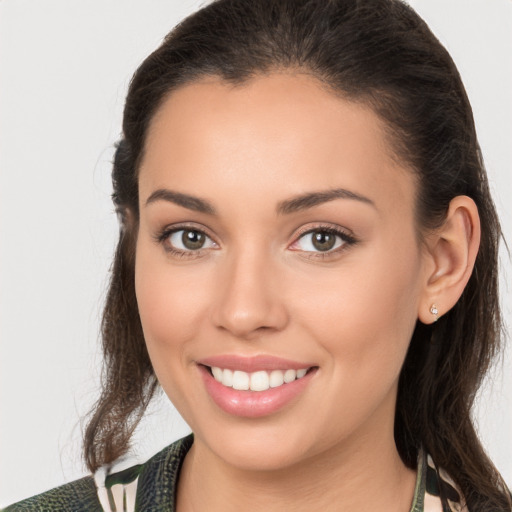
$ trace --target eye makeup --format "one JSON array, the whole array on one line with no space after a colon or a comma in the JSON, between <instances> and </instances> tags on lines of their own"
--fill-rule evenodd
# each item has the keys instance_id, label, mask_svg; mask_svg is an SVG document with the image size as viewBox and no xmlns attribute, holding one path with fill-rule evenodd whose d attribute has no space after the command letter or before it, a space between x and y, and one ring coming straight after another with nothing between
<instances>
[{"instance_id":1,"label":"eye makeup","mask_svg":"<svg viewBox=\"0 0 512 512\"><path fill-rule=\"evenodd\" d=\"M286 249L298 252L307 259L326 259L336 257L358 242L352 233L345 229L328 224L306 225L293 236L294 240ZM219 245L204 227L191 223L168 225L154 236L155 241L162 246L168 254L179 259L195 259L203 256L210 251L220 249Z\"/></svg>"}]
</instances>

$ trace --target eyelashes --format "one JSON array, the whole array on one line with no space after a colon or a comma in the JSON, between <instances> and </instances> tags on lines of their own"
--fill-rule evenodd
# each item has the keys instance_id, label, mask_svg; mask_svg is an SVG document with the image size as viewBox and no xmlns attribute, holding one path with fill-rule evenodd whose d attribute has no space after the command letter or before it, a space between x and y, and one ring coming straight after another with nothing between
<instances>
[{"instance_id":1,"label":"eyelashes","mask_svg":"<svg viewBox=\"0 0 512 512\"><path fill-rule=\"evenodd\" d=\"M320 258L324 259L338 255L349 247L354 245L358 242L353 235L339 228L335 228L331 226L324 226L320 225L312 228L306 229L296 235L296 239L288 248L295 251L300 251L306 254L308 258Z\"/></svg>"},{"instance_id":2,"label":"eyelashes","mask_svg":"<svg viewBox=\"0 0 512 512\"><path fill-rule=\"evenodd\" d=\"M193 259L204 255L204 252L212 249L216 249L220 248L204 230L194 226L186 225L172 226L164 229L155 237L156 241L163 246L164 250L171 255L180 259Z\"/></svg>"},{"instance_id":3,"label":"eyelashes","mask_svg":"<svg viewBox=\"0 0 512 512\"><path fill-rule=\"evenodd\" d=\"M308 259L326 259L335 257L357 243L357 239L350 233L341 228L330 225L315 225L315 226L303 229L294 235L294 241L288 246L289 250L300 252L302 256ZM162 245L167 253L179 259L193 259L201 257L213 250L217 250L221 248L208 233L206 229L193 225L176 225L167 227L155 236L156 242Z\"/></svg>"}]
</instances>

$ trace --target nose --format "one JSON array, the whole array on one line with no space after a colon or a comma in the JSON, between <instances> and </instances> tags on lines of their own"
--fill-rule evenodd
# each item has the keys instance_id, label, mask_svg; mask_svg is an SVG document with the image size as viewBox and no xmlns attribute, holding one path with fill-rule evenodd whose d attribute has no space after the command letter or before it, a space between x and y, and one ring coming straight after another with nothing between
<instances>
[{"instance_id":1,"label":"nose","mask_svg":"<svg viewBox=\"0 0 512 512\"><path fill-rule=\"evenodd\" d=\"M213 320L217 328L228 331L237 338L248 339L255 339L266 333L276 332L282 330L288 322L287 309L282 296L280 283L277 275L278 271L270 262L268 258L251 251L244 251L244 253L225 261L225 267L218 274L218 291L213 310Z\"/></svg>"}]
</instances>

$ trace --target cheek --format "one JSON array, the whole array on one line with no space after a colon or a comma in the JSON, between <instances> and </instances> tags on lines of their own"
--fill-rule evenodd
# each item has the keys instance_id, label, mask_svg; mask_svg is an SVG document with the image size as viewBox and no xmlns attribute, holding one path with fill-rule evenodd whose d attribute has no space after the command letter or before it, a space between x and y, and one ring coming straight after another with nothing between
<instances>
[{"instance_id":1,"label":"cheek","mask_svg":"<svg viewBox=\"0 0 512 512\"><path fill-rule=\"evenodd\" d=\"M154 364L158 362L153 356L180 350L184 344L193 340L199 324L204 321L208 301L205 293L206 287L198 285L203 280L200 275L191 280L190 273L179 267L169 265L165 255L141 242L137 247L135 271L135 285L137 301L146 343Z\"/></svg>"},{"instance_id":2,"label":"cheek","mask_svg":"<svg viewBox=\"0 0 512 512\"><path fill-rule=\"evenodd\" d=\"M399 375L416 321L415 303L417 275L414 262L409 267L392 273L383 265L368 265L360 258L357 263L337 272L337 277L306 283L309 293L304 295L294 315L300 325L300 332L308 331L308 339L314 339L323 351L322 370L329 383L322 392L317 405L319 411L327 411L325 418L319 413L314 421L332 424L335 436L349 434L371 417L383 420L393 414Z\"/></svg>"},{"instance_id":3,"label":"cheek","mask_svg":"<svg viewBox=\"0 0 512 512\"><path fill-rule=\"evenodd\" d=\"M303 295L294 316L301 322L303 328L309 330L312 338L319 341L332 362L335 371L339 371L362 385L386 381L392 382L398 377L416 322L419 293L420 257L414 246L407 251L403 251L404 257L397 256L395 252L376 246L375 250L358 252L357 257L347 259L338 272L330 272L323 275L316 273L316 280L310 279L304 283L308 293Z\"/></svg>"}]
</instances>

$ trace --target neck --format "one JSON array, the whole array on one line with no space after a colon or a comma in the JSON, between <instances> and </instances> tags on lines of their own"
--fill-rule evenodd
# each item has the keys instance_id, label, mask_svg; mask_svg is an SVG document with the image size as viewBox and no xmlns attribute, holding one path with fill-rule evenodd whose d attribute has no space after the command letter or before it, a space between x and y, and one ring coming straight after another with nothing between
<instances>
[{"instance_id":1,"label":"neck","mask_svg":"<svg viewBox=\"0 0 512 512\"><path fill-rule=\"evenodd\" d=\"M193 512L205 510L212 512L237 512L241 510L264 510L268 512L287 510L299 512L315 510L329 511L352 510L373 510L399 512L409 512L413 497L416 477L415 472L405 467L398 454L392 435L378 439L362 436L358 442L346 442L292 466L272 471L244 470L227 464L197 439L185 460L179 479L177 507L178 512Z\"/></svg>"}]
</instances>

